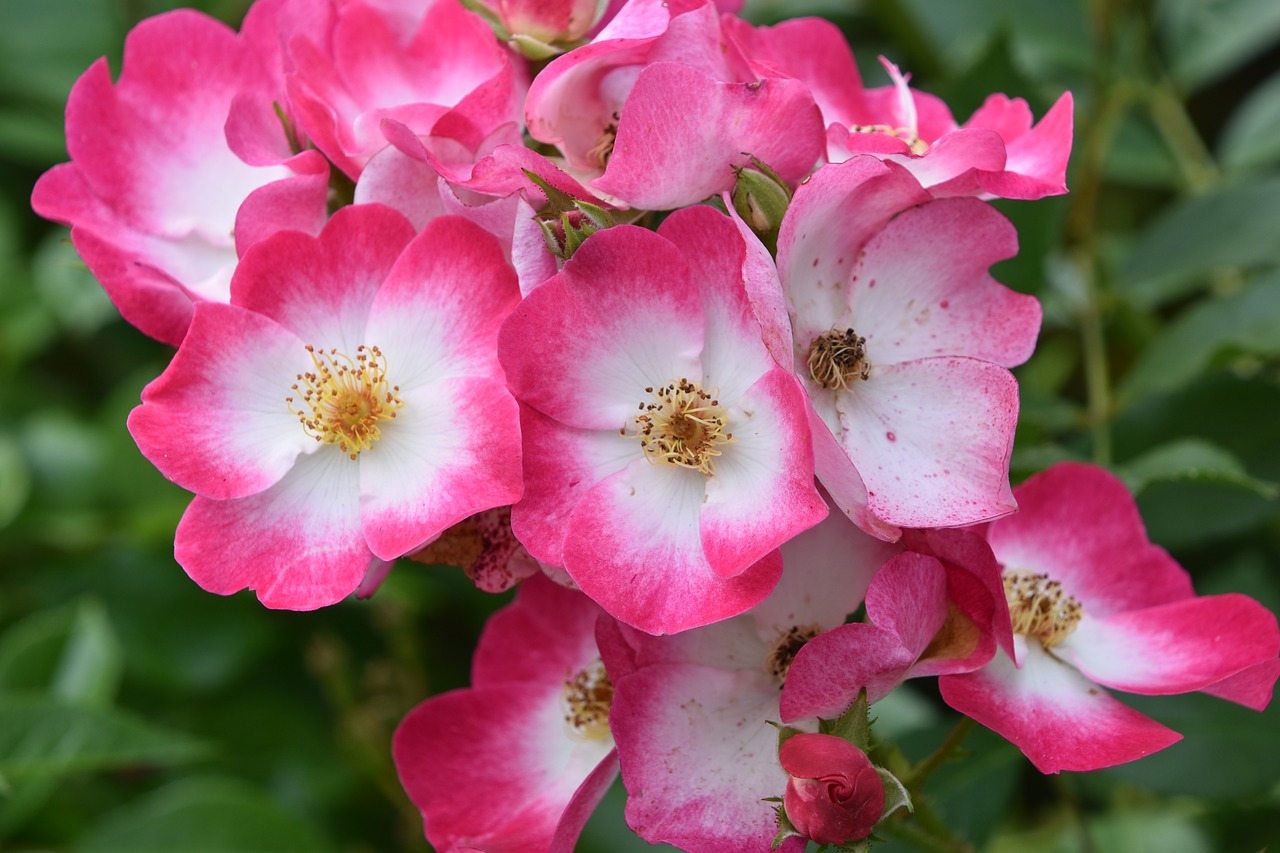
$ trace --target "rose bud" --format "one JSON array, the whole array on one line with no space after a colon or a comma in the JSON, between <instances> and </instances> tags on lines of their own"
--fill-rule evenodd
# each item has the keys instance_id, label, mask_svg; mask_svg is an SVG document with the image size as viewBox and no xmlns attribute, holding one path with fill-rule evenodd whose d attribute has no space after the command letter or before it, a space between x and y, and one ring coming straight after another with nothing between
<instances>
[{"instance_id":1,"label":"rose bud","mask_svg":"<svg viewBox=\"0 0 1280 853\"><path fill-rule=\"evenodd\" d=\"M783 802L786 815L798 833L820 844L837 844L862 839L869 835L884 811L886 798L883 781L865 753L846 740L832 735L802 733L790 737L780 746L779 759L782 766L790 775Z\"/></svg>"}]
</instances>

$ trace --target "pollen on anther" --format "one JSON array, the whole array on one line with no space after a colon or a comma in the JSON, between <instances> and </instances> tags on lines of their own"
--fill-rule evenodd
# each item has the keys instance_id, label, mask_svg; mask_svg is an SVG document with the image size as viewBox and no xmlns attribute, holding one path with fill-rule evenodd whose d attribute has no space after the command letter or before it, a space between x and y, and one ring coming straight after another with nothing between
<instances>
[{"instance_id":1,"label":"pollen on anther","mask_svg":"<svg viewBox=\"0 0 1280 853\"><path fill-rule=\"evenodd\" d=\"M1039 640L1046 649L1058 644L1071 634L1085 613L1081 603L1065 592L1060 582L1052 579L1048 574L1017 569L1004 572L1002 579L1009 608L1014 633Z\"/></svg>"},{"instance_id":2,"label":"pollen on anther","mask_svg":"<svg viewBox=\"0 0 1280 853\"><path fill-rule=\"evenodd\" d=\"M728 416L716 397L702 388L700 384L681 377L656 390L646 385L646 393L651 394L655 402L640 402L639 411L645 413L633 417L633 428L649 461L697 470L707 476L714 475L714 459L722 454L721 447L733 440L732 434L726 431Z\"/></svg>"},{"instance_id":3,"label":"pollen on anther","mask_svg":"<svg viewBox=\"0 0 1280 853\"><path fill-rule=\"evenodd\" d=\"M404 404L398 395L400 388L387 382L387 361L377 346L358 346L354 358L334 348L325 350L306 345L314 370L296 374L297 382L290 387L301 397L301 405L294 396L286 397L287 409L297 417L305 433L321 442L335 446L354 461L361 452L369 450L381 435L379 424L395 417Z\"/></svg>"},{"instance_id":4,"label":"pollen on anther","mask_svg":"<svg viewBox=\"0 0 1280 853\"><path fill-rule=\"evenodd\" d=\"M601 740L611 735L608 724L614 688L599 658L577 672L568 674L563 684L562 695L565 710L564 719L571 735L582 740Z\"/></svg>"},{"instance_id":5,"label":"pollen on anther","mask_svg":"<svg viewBox=\"0 0 1280 853\"><path fill-rule=\"evenodd\" d=\"M811 377L821 387L834 390L846 389L856 380L866 380L870 378L871 366L867 359L865 337L857 335L852 327L842 330L832 329L814 338L809 347L807 363Z\"/></svg>"}]
</instances>

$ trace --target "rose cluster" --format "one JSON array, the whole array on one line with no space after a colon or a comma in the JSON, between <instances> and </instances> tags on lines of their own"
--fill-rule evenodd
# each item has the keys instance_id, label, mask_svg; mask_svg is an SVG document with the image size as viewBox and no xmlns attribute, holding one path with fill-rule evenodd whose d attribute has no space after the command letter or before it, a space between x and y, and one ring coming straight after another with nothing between
<instances>
[{"instance_id":1,"label":"rose cluster","mask_svg":"<svg viewBox=\"0 0 1280 853\"><path fill-rule=\"evenodd\" d=\"M1042 772L1095 769L1139 758L1179 738L1098 687L1153 695L1199 690L1262 709L1280 672L1280 634L1272 614L1244 595L1195 596L1185 572L1148 539L1131 496L1114 476L1095 466L1061 464L1011 489L1009 463L1019 406L1013 368L1031 356L1042 319L1037 300L997 283L988 268L1017 253L1017 232L988 201L1063 194L1073 120L1069 93L1036 122L1024 101L994 94L963 124L886 60L887 85L865 88L841 32L820 19L753 27L730 0L474 0L256 0L238 32L190 10L144 20L129 35L118 81L100 60L77 81L67 105L68 162L47 172L34 190L35 210L70 226L73 243L127 321L178 350L128 420L142 454L195 496L176 531L175 558L199 586L222 595L251 588L267 607L307 610L373 591L399 557L461 565L483 591L520 590L488 623L473 659L473 686L426 700L403 721L392 747L401 778L439 850L567 850L620 767L631 827L644 838L700 852L860 842L907 794L858 744L828 725L913 677L936 676L945 702L1014 742Z\"/></svg>"}]
</instances>

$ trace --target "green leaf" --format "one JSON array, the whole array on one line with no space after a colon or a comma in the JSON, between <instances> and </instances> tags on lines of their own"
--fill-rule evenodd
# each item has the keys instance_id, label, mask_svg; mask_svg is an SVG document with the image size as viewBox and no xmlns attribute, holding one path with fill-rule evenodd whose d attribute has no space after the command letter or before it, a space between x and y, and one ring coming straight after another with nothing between
<instances>
[{"instance_id":1,"label":"green leaf","mask_svg":"<svg viewBox=\"0 0 1280 853\"><path fill-rule=\"evenodd\" d=\"M235 781L213 778L197 778L176 782L110 814L73 847L75 853L193 853L323 853L334 850L332 843L308 823L279 806L268 792Z\"/></svg>"},{"instance_id":2,"label":"green leaf","mask_svg":"<svg viewBox=\"0 0 1280 853\"><path fill-rule=\"evenodd\" d=\"M69 703L102 706L108 705L118 690L123 664L120 648L103 606L95 600L85 599L72 606L37 613L9 628L0 639L0 692L41 691Z\"/></svg>"},{"instance_id":3,"label":"green leaf","mask_svg":"<svg viewBox=\"0 0 1280 853\"><path fill-rule=\"evenodd\" d=\"M1225 167L1235 170L1250 170L1280 162L1280 74L1275 74L1267 82L1250 92L1227 121L1218 145L1218 153Z\"/></svg>"},{"instance_id":4,"label":"green leaf","mask_svg":"<svg viewBox=\"0 0 1280 853\"><path fill-rule=\"evenodd\" d=\"M0 694L0 775L12 781L29 778L143 765L170 765L194 760L207 754L207 746L193 738L154 727L122 711L69 705L49 697L31 694Z\"/></svg>"},{"instance_id":5,"label":"green leaf","mask_svg":"<svg viewBox=\"0 0 1280 853\"><path fill-rule=\"evenodd\" d=\"M1097 775L1139 784L1156 792L1197 796L1218 800L1236 799L1265 792L1275 785L1275 767L1280 764L1280 703L1274 702L1262 713L1203 694L1191 693L1182 695L1151 697L1127 694L1123 698L1125 702L1183 735L1183 739L1168 748L1137 761L1102 771Z\"/></svg>"},{"instance_id":6,"label":"green leaf","mask_svg":"<svg viewBox=\"0 0 1280 853\"><path fill-rule=\"evenodd\" d=\"M1119 273L1118 290L1142 307L1153 307L1192 292L1221 270L1247 268L1280 262L1280 242L1275 239L1280 230L1280 175L1273 175L1247 183L1226 187L1182 203L1158 220L1139 237Z\"/></svg>"},{"instance_id":7,"label":"green leaf","mask_svg":"<svg viewBox=\"0 0 1280 853\"><path fill-rule=\"evenodd\" d=\"M1280 355L1280 276L1272 274L1255 281L1240 291L1222 298L1202 301L1182 314L1162 331L1143 352L1118 389L1118 396L1124 401L1172 390L1189 383L1210 368L1217 356L1226 353L1246 353L1254 356L1273 357Z\"/></svg>"},{"instance_id":8,"label":"green leaf","mask_svg":"<svg viewBox=\"0 0 1280 853\"><path fill-rule=\"evenodd\" d=\"M1237 458L1225 450L1203 440L1187 438L1165 444L1119 467L1116 472L1125 482L1131 491L1138 494L1154 482L1189 481L1204 481L1237 486L1267 498L1274 498L1278 492L1276 486L1251 477Z\"/></svg>"},{"instance_id":9,"label":"green leaf","mask_svg":"<svg viewBox=\"0 0 1280 853\"><path fill-rule=\"evenodd\" d=\"M1172 58L1172 70L1177 82L1194 90L1225 76L1271 46L1280 35L1280 5L1271 0L1165 0L1160 5L1160 21L1166 55Z\"/></svg>"}]
</instances>

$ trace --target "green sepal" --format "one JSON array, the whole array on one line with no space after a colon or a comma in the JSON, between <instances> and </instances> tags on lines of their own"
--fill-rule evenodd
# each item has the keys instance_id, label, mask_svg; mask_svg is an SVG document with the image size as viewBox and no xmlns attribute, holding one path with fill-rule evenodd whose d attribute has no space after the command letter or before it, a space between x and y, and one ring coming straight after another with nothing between
<instances>
[{"instance_id":1,"label":"green sepal","mask_svg":"<svg viewBox=\"0 0 1280 853\"><path fill-rule=\"evenodd\" d=\"M770 725L777 729L778 733L778 742L779 750L785 741L796 735L805 733L800 730L778 723L770 721L765 721Z\"/></svg>"},{"instance_id":2,"label":"green sepal","mask_svg":"<svg viewBox=\"0 0 1280 853\"><path fill-rule=\"evenodd\" d=\"M775 253L778 234L782 220L791 201L792 193L786 182L768 166L753 155L750 166L735 167L736 180L730 194L734 209L742 220L761 240L771 253Z\"/></svg>"},{"instance_id":3,"label":"green sepal","mask_svg":"<svg viewBox=\"0 0 1280 853\"><path fill-rule=\"evenodd\" d=\"M871 727L874 721L869 716L869 705L865 688L860 691L857 700L837 718L832 720L820 719L819 724L820 733L832 735L845 739L865 753L871 753Z\"/></svg>"},{"instance_id":4,"label":"green sepal","mask_svg":"<svg viewBox=\"0 0 1280 853\"><path fill-rule=\"evenodd\" d=\"M771 850L777 850L788 838L795 837L805 838L795 828L787 816L783 805L774 806L779 830L777 834L771 843Z\"/></svg>"},{"instance_id":5,"label":"green sepal","mask_svg":"<svg viewBox=\"0 0 1280 853\"><path fill-rule=\"evenodd\" d=\"M905 807L908 812L914 812L914 807L909 793L898 777L888 770L879 766L875 767L884 785L886 802L881 817L881 821L899 808Z\"/></svg>"},{"instance_id":6,"label":"green sepal","mask_svg":"<svg viewBox=\"0 0 1280 853\"><path fill-rule=\"evenodd\" d=\"M532 36L521 34L514 34L507 39L508 43L518 52L529 60L536 62L554 57L564 52L565 48L544 42Z\"/></svg>"},{"instance_id":7,"label":"green sepal","mask_svg":"<svg viewBox=\"0 0 1280 853\"><path fill-rule=\"evenodd\" d=\"M613 226L615 221L610 211L596 204L578 199L552 186L548 182L526 168L524 175L544 192L547 202L535 215L535 220L542 231L545 243L553 255L567 261L589 236L599 230Z\"/></svg>"}]
</instances>

